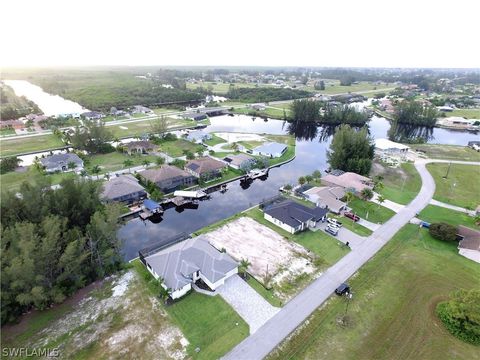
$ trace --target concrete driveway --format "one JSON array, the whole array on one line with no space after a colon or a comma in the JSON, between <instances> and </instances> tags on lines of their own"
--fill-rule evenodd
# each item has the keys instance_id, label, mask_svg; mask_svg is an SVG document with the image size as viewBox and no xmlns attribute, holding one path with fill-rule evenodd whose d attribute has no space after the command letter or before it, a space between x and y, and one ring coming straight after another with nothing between
<instances>
[{"instance_id":1,"label":"concrete driveway","mask_svg":"<svg viewBox=\"0 0 480 360\"><path fill-rule=\"evenodd\" d=\"M324 232L329 236L331 236L345 244L348 242L351 249L353 250L362 245L367 238L366 237L362 237L351 231L343 227L339 229L337 236L333 236L325 232L325 229L328 223L318 223L315 229L311 229L314 231L320 231Z\"/></svg>"},{"instance_id":2,"label":"concrete driveway","mask_svg":"<svg viewBox=\"0 0 480 360\"><path fill-rule=\"evenodd\" d=\"M234 309L248 324L250 328L250 334L253 334L271 318L280 311L280 308L275 307L270 304L242 279L241 279L239 275L234 275L226 280L224 285L218 288L216 291L221 297L231 305Z\"/></svg>"}]
</instances>

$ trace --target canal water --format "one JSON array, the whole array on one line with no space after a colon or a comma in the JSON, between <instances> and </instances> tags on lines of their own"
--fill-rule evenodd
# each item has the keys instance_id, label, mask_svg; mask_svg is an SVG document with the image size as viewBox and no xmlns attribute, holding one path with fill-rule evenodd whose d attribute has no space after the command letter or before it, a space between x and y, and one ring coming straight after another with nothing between
<instances>
[{"instance_id":1,"label":"canal water","mask_svg":"<svg viewBox=\"0 0 480 360\"><path fill-rule=\"evenodd\" d=\"M300 176L311 174L315 169L324 170L328 167L326 160L326 152L329 147L334 128L330 127L322 127L314 125L296 124L288 124L278 120L266 120L259 118L254 119L246 115L222 116L211 118L211 125L204 131L213 132L234 132L280 134L294 134L297 140L296 145L296 159L280 167L271 169L268 176L264 181L257 179L247 188L241 188L239 180L228 184L228 189L225 193L213 192L209 200L201 201L197 209L185 209L179 212L173 208L166 210L163 216L159 222L143 221L138 218L128 221L119 231L119 236L123 242L124 259L129 260L137 256L140 249L165 242L170 238L183 232L189 233L226 218L255 205L263 200L278 194L279 187L288 183L294 184ZM465 145L472 140L478 140L479 136L475 134L436 128L432 130L416 128L414 129L395 129L396 133L391 135L395 137L424 136L426 141L430 143ZM370 134L375 138L386 138L389 134L390 124L386 119L374 116L369 123Z\"/></svg>"}]
</instances>

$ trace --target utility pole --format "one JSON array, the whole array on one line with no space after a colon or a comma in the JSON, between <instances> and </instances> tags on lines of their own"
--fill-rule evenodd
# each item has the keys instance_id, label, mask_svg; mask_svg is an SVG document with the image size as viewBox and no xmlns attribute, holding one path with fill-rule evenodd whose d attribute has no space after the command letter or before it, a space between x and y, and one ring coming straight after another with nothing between
<instances>
[{"instance_id":1,"label":"utility pole","mask_svg":"<svg viewBox=\"0 0 480 360\"><path fill-rule=\"evenodd\" d=\"M352 299L353 295L351 292L347 294L346 297L347 300L346 305L344 316L344 318L347 314L350 301Z\"/></svg>"},{"instance_id":2,"label":"utility pole","mask_svg":"<svg viewBox=\"0 0 480 360\"><path fill-rule=\"evenodd\" d=\"M446 176L445 174L444 179L447 179L450 171L451 166L451 162L449 162L449 165L447 169Z\"/></svg>"}]
</instances>

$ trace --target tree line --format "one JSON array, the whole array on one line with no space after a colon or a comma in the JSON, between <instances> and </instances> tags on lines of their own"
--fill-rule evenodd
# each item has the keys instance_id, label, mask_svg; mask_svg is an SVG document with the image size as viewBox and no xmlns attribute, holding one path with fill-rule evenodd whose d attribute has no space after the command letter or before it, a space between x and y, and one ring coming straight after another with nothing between
<instances>
[{"instance_id":1,"label":"tree line","mask_svg":"<svg viewBox=\"0 0 480 360\"><path fill-rule=\"evenodd\" d=\"M321 103L323 102L307 99L302 99L300 100L294 100L291 106L292 120L294 121L307 122L316 122L324 124L329 124L336 125L344 123L359 126L363 126L369 119L369 114L365 111L358 111L353 107L346 104L337 106L337 105L328 104Z\"/></svg>"},{"instance_id":2,"label":"tree line","mask_svg":"<svg viewBox=\"0 0 480 360\"><path fill-rule=\"evenodd\" d=\"M267 102L281 100L289 100L303 98L311 96L310 92L303 90L299 90L279 88L266 87L250 88L238 88L234 86L231 86L226 96L232 100L237 100L243 102L253 103L260 102Z\"/></svg>"},{"instance_id":3,"label":"tree line","mask_svg":"<svg viewBox=\"0 0 480 360\"><path fill-rule=\"evenodd\" d=\"M395 108L394 116L394 120L396 123L423 126L427 126L431 127L435 126L437 117L439 116L437 109L431 105L424 105L416 101L403 101L398 104Z\"/></svg>"},{"instance_id":4,"label":"tree line","mask_svg":"<svg viewBox=\"0 0 480 360\"><path fill-rule=\"evenodd\" d=\"M116 235L119 226L118 219L120 212L118 205L105 205L100 202L98 183L88 180L65 179L58 190L51 190L50 184L46 178L40 177L32 183L23 183L18 194L11 192L2 194L1 203L1 324L12 321L23 313L32 309L44 309L54 303L59 303L82 287L117 270L122 264L120 242Z\"/></svg>"}]
</instances>

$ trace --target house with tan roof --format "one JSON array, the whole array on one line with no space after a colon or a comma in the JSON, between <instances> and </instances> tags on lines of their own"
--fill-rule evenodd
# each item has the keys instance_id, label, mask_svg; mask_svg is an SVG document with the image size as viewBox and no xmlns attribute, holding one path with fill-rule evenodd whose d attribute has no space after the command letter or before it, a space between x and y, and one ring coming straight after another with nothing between
<instances>
[{"instance_id":1,"label":"house with tan roof","mask_svg":"<svg viewBox=\"0 0 480 360\"><path fill-rule=\"evenodd\" d=\"M480 264L480 231L473 229L460 225L458 228L458 234L461 239L458 246L459 254Z\"/></svg>"},{"instance_id":2,"label":"house with tan roof","mask_svg":"<svg viewBox=\"0 0 480 360\"><path fill-rule=\"evenodd\" d=\"M163 165L159 168L155 169L150 169L139 172L139 175L146 180L150 181L158 186L162 192L167 193L171 192L183 187L188 187L193 185L197 183L197 178L191 174L186 171L179 168L175 166L169 165Z\"/></svg>"},{"instance_id":3,"label":"house with tan roof","mask_svg":"<svg viewBox=\"0 0 480 360\"><path fill-rule=\"evenodd\" d=\"M220 177L223 169L228 166L226 164L218 160L216 160L210 157L202 157L197 159L191 160L187 162L184 168L186 171L194 176L203 180L209 180L215 178Z\"/></svg>"},{"instance_id":4,"label":"house with tan roof","mask_svg":"<svg viewBox=\"0 0 480 360\"><path fill-rule=\"evenodd\" d=\"M305 196L319 207L328 209L331 212L338 214L342 211L346 209L346 203L340 200L345 196L346 192L344 188L338 186L330 187L326 186L324 187L313 187L303 192Z\"/></svg>"},{"instance_id":5,"label":"house with tan roof","mask_svg":"<svg viewBox=\"0 0 480 360\"><path fill-rule=\"evenodd\" d=\"M100 195L103 200L108 202L111 201L121 202L131 204L147 198L147 193L144 188L140 185L138 181L134 176L128 174L126 175L122 175L112 178L108 181L103 184Z\"/></svg>"},{"instance_id":6,"label":"house with tan roof","mask_svg":"<svg viewBox=\"0 0 480 360\"><path fill-rule=\"evenodd\" d=\"M338 175L329 174L321 178L322 184L333 187L337 186L342 188L346 191L350 191L356 194L360 193L365 188L373 189L373 182L370 178L351 172L342 172Z\"/></svg>"}]
</instances>

